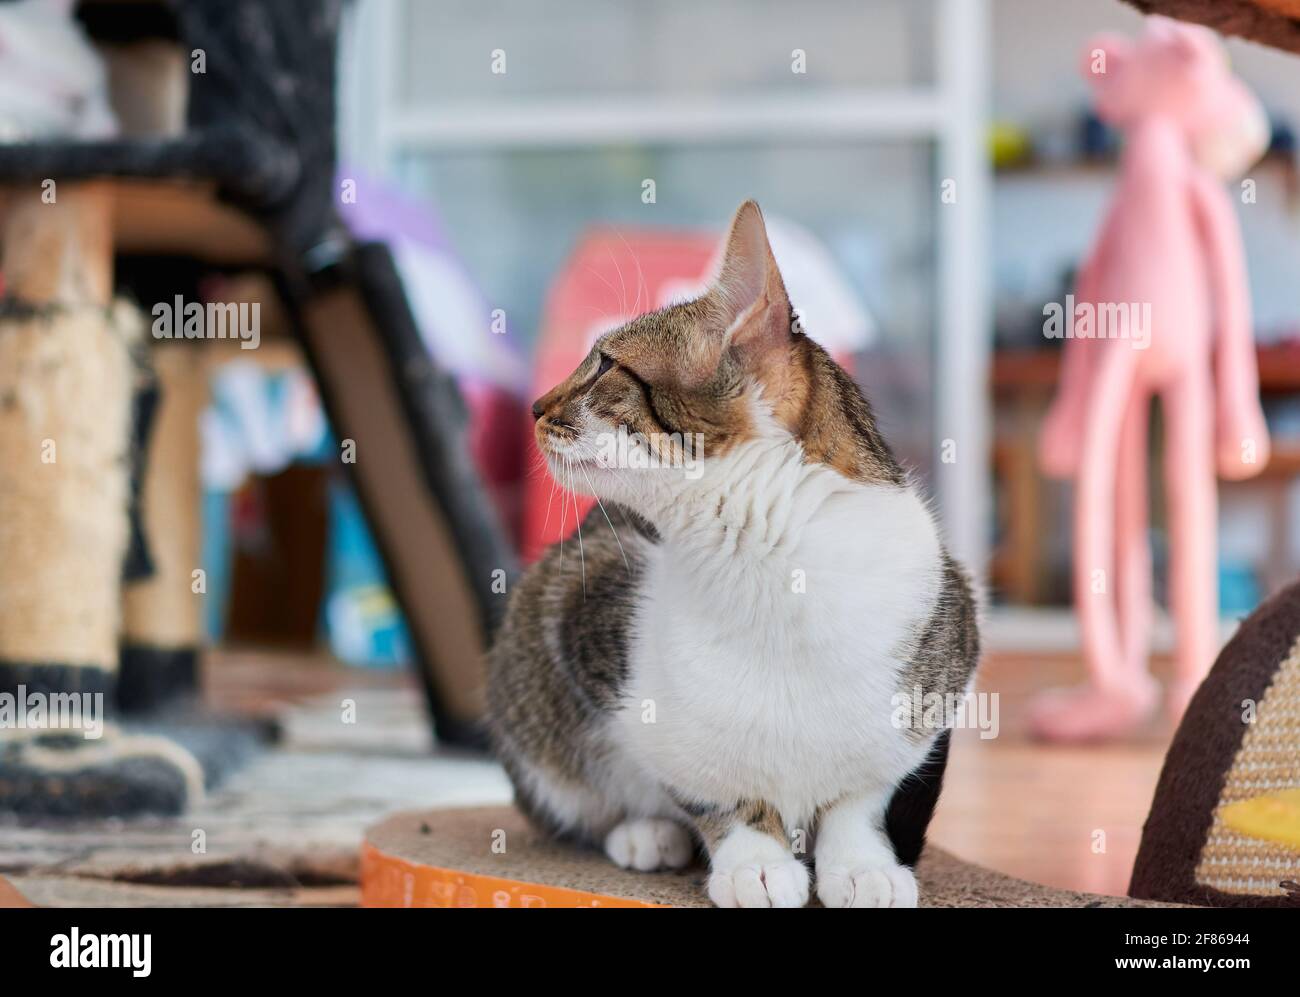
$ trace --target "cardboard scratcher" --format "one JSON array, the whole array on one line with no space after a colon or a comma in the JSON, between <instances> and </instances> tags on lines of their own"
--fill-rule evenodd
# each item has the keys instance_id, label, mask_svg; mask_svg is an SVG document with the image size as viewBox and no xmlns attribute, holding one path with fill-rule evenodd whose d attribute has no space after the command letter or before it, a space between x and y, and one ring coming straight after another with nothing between
<instances>
[{"instance_id":1,"label":"cardboard scratcher","mask_svg":"<svg viewBox=\"0 0 1300 997\"><path fill-rule=\"evenodd\" d=\"M698 865L677 873L640 873L618 869L600 853L550 841L535 831L513 807L489 807L400 813L369 829L362 848L361 889L363 907L709 907L704 887L705 869ZM918 866L922 907L1145 907L1170 905L1056 889L1012 878L963 861L931 845Z\"/></svg>"},{"instance_id":2,"label":"cardboard scratcher","mask_svg":"<svg viewBox=\"0 0 1300 997\"><path fill-rule=\"evenodd\" d=\"M1242 622L1191 701L1168 751L1144 829L1130 887L1132 895L1219 907L1300 907L1300 582L1295 582L1271 597Z\"/></svg>"}]
</instances>

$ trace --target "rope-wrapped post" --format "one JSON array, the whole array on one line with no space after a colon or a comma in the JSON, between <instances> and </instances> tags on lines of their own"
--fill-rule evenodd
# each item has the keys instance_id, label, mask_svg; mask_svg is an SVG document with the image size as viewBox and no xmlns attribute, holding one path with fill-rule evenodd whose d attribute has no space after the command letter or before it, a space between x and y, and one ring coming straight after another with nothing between
<instances>
[{"instance_id":1,"label":"rope-wrapped post","mask_svg":"<svg viewBox=\"0 0 1300 997\"><path fill-rule=\"evenodd\" d=\"M126 586L123 607L123 636L119 697L123 710L149 710L197 689L197 662L202 630L202 599L206 580L200 572L200 535L199 418L207 396L207 381L202 352L191 343L159 341L150 350L160 396L148 435L141 500L143 530L153 573Z\"/></svg>"},{"instance_id":2,"label":"rope-wrapped post","mask_svg":"<svg viewBox=\"0 0 1300 997\"><path fill-rule=\"evenodd\" d=\"M129 339L140 333L131 313L112 308L111 192L105 185L90 183L11 194L3 229L4 298L0 306L0 691L99 692L109 701L117 669L121 571L127 536L128 454L132 383Z\"/></svg>"},{"instance_id":3,"label":"rope-wrapped post","mask_svg":"<svg viewBox=\"0 0 1300 997\"><path fill-rule=\"evenodd\" d=\"M134 306L113 301L112 188L108 182L47 183L36 190L9 191L2 221L4 296L0 303L0 811L33 816L87 816L149 812L176 813L203 791L203 772L191 754L165 738L124 735L111 721L118 673L124 559L128 544L132 431L136 368L133 353L142 347L144 320Z\"/></svg>"}]
</instances>

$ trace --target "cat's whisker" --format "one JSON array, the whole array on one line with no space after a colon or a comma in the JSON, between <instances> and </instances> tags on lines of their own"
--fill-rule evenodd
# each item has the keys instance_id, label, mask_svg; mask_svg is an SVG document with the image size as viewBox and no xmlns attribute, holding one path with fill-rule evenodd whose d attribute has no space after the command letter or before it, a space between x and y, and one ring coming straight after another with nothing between
<instances>
[{"instance_id":1,"label":"cat's whisker","mask_svg":"<svg viewBox=\"0 0 1300 997\"><path fill-rule=\"evenodd\" d=\"M614 266L619 278L622 291L620 298L620 310L624 315L628 314L626 298L626 284L622 273L621 266L618 261L612 250L606 247L609 256Z\"/></svg>"},{"instance_id":2,"label":"cat's whisker","mask_svg":"<svg viewBox=\"0 0 1300 997\"><path fill-rule=\"evenodd\" d=\"M618 291L607 278L593 267L588 265L588 270L590 274L598 279L610 290L611 294L617 296ZM596 313L598 319L602 321L608 320L610 316L607 310L601 309L594 305L588 303L587 308Z\"/></svg>"},{"instance_id":3,"label":"cat's whisker","mask_svg":"<svg viewBox=\"0 0 1300 997\"><path fill-rule=\"evenodd\" d=\"M609 526L623 559L629 578L631 575L630 564L620 539L603 503L596 491L589 474L583 465L579 463L579 467L582 471L594 498Z\"/></svg>"},{"instance_id":4,"label":"cat's whisker","mask_svg":"<svg viewBox=\"0 0 1300 997\"><path fill-rule=\"evenodd\" d=\"M583 547L583 538L581 526L581 519L577 495L575 491L570 486L570 492L573 498L579 541L583 594L584 604L586 600L585 571L585 553ZM570 465L570 476L572 481L572 465Z\"/></svg>"},{"instance_id":5,"label":"cat's whisker","mask_svg":"<svg viewBox=\"0 0 1300 997\"><path fill-rule=\"evenodd\" d=\"M545 469L546 461L545 457L540 457L533 460L527 472L526 476L530 478L536 476Z\"/></svg>"},{"instance_id":6,"label":"cat's whisker","mask_svg":"<svg viewBox=\"0 0 1300 997\"><path fill-rule=\"evenodd\" d=\"M646 306L650 306L649 289L645 280L644 273L638 257L619 229L614 230L627 249L637 267L637 280L636 299L633 314L637 315L641 314L641 300L643 288L646 293Z\"/></svg>"},{"instance_id":7,"label":"cat's whisker","mask_svg":"<svg viewBox=\"0 0 1300 997\"><path fill-rule=\"evenodd\" d=\"M559 529L560 533L560 548L558 569L561 575L563 574L564 544L565 534L565 525L567 513L567 501L562 492L561 496L561 516ZM566 487L562 481L558 483L562 491Z\"/></svg>"},{"instance_id":8,"label":"cat's whisker","mask_svg":"<svg viewBox=\"0 0 1300 997\"><path fill-rule=\"evenodd\" d=\"M548 499L546 516L541 534L544 539L547 535L547 531L551 515L551 511L555 494L556 484L553 474L551 477L551 487Z\"/></svg>"}]
</instances>

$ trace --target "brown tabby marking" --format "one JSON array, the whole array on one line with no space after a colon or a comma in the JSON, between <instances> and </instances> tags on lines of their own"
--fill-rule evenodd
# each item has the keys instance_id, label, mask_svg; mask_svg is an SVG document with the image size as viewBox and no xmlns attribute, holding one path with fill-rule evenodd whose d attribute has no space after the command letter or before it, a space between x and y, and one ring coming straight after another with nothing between
<instances>
[{"instance_id":1,"label":"brown tabby marking","mask_svg":"<svg viewBox=\"0 0 1300 997\"><path fill-rule=\"evenodd\" d=\"M718 357L697 347L708 335L698 324L708 315L700 300L641 316L602 339L572 375L537 401L537 434L568 442L574 438L583 403L597 418L651 438L653 445L662 434L704 435L706 456L720 456L757 434L748 386L760 384L777 420L789 428L803 446L807 460L824 464L849 478L866 483L905 484L905 475L874 423L871 407L854 382L815 341L793 331L780 356L770 357L763 371L747 371L743 358L727 352ZM713 371L697 380L680 376L681 369L714 363ZM602 355L613 360L616 366L597 379Z\"/></svg>"},{"instance_id":2,"label":"brown tabby marking","mask_svg":"<svg viewBox=\"0 0 1300 997\"><path fill-rule=\"evenodd\" d=\"M974 599L967 576L959 564L945 552L943 578L938 599L930 616L918 632L913 646L898 656L909 661L899 679L899 692L909 697L915 696L918 687L922 694L957 695L966 690L979 659L979 638ZM908 734L919 741L936 733L922 726L908 728Z\"/></svg>"},{"instance_id":3,"label":"brown tabby marking","mask_svg":"<svg viewBox=\"0 0 1300 997\"><path fill-rule=\"evenodd\" d=\"M500 752L504 761L519 753L550 770L558 778L582 782L588 761L574 754L574 739L616 708L627 666L628 623L634 609L646 545L658 541L652 526L629 510L610 503L607 507L610 523L598 507L583 520L583 550L580 556L573 543L549 548L541 560L517 584L506 615L489 654L488 699L494 734L499 744L513 749Z\"/></svg>"},{"instance_id":4,"label":"brown tabby marking","mask_svg":"<svg viewBox=\"0 0 1300 997\"><path fill-rule=\"evenodd\" d=\"M678 804L692 819L696 830L707 848L713 850L735 827L743 825L765 834L788 846L789 842L781 815L771 804L760 800L744 800L731 807L693 804L679 799Z\"/></svg>"}]
</instances>

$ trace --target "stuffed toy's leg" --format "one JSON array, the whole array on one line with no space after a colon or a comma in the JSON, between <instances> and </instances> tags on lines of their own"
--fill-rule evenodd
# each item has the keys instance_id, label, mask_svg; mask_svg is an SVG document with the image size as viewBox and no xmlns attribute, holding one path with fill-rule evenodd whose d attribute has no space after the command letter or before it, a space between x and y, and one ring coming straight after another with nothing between
<instances>
[{"instance_id":1,"label":"stuffed toy's leg","mask_svg":"<svg viewBox=\"0 0 1300 997\"><path fill-rule=\"evenodd\" d=\"M1150 398L1142 391L1132 394L1124 419L1120 447L1116 498L1117 520L1116 543L1116 593L1123 658L1128 673L1136 675L1145 674L1148 668L1153 607L1151 550L1148 535L1149 520L1148 469L1148 437Z\"/></svg>"},{"instance_id":2,"label":"stuffed toy's leg","mask_svg":"<svg viewBox=\"0 0 1300 997\"><path fill-rule=\"evenodd\" d=\"M1176 629L1175 676L1169 690L1169 710L1174 719L1180 719L1191 697L1212 666L1217 653L1217 492L1214 458L1214 397L1209 368L1191 363L1183 376L1162 394L1166 426L1165 474L1168 492L1170 565L1169 578L1170 605Z\"/></svg>"},{"instance_id":3,"label":"stuffed toy's leg","mask_svg":"<svg viewBox=\"0 0 1300 997\"><path fill-rule=\"evenodd\" d=\"M1148 716L1157 700L1156 686L1146 671L1145 651L1150 609L1149 555L1146 551L1144 466L1147 395L1137 383L1137 354L1128 343L1117 341L1092 345L1097 351L1076 488L1074 588L1089 684L1076 689L1052 691L1034 702L1029 721L1034 734L1052 740L1073 741L1110 737L1128 730Z\"/></svg>"},{"instance_id":4,"label":"stuffed toy's leg","mask_svg":"<svg viewBox=\"0 0 1300 997\"><path fill-rule=\"evenodd\" d=\"M1062 348L1061 375L1057 394L1045 418L1039 440L1038 459L1042 469L1050 478L1069 479L1076 475L1081 457L1083 427L1086 423L1093 378L1093 368L1098 352L1089 341L1068 338ZM1076 301L1095 302L1094 264L1088 263L1081 271L1076 292Z\"/></svg>"}]
</instances>

